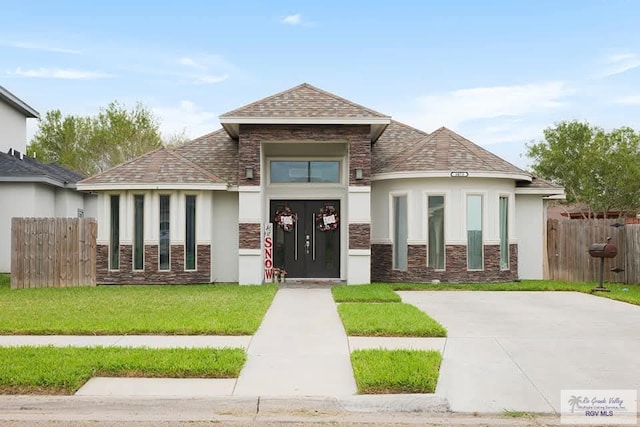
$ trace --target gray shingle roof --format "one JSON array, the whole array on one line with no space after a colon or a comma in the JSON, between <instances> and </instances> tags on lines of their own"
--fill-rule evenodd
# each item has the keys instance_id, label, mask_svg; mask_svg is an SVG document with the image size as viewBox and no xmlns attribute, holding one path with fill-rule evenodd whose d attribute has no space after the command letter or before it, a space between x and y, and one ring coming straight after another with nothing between
<instances>
[{"instance_id":1,"label":"gray shingle roof","mask_svg":"<svg viewBox=\"0 0 640 427\"><path fill-rule=\"evenodd\" d=\"M400 153L388 162L376 173L403 172L455 171L496 172L529 175L528 173L497 156L447 128L442 127L417 142L408 151Z\"/></svg>"},{"instance_id":2,"label":"gray shingle roof","mask_svg":"<svg viewBox=\"0 0 640 427\"><path fill-rule=\"evenodd\" d=\"M531 182L523 181L518 181L516 184L517 187L529 188L544 189L563 189L563 187L559 185L553 183L547 180L533 176Z\"/></svg>"},{"instance_id":3,"label":"gray shingle roof","mask_svg":"<svg viewBox=\"0 0 640 427\"><path fill-rule=\"evenodd\" d=\"M195 139L181 146L175 148L176 152L188 159L202 168L213 173L230 185L237 185L238 171L238 143L229 137L223 129L218 130Z\"/></svg>"},{"instance_id":4,"label":"gray shingle roof","mask_svg":"<svg viewBox=\"0 0 640 427\"><path fill-rule=\"evenodd\" d=\"M161 148L145 154L137 158L81 181L82 185L97 184L121 184L125 183L148 184L197 184L224 183L222 179L187 159L171 148Z\"/></svg>"},{"instance_id":5,"label":"gray shingle roof","mask_svg":"<svg viewBox=\"0 0 640 427\"><path fill-rule=\"evenodd\" d=\"M51 184L61 186L65 186L72 185L84 178L84 176L61 166L55 163L44 164L35 159L25 156L20 158L8 153L0 153L0 177L4 181L11 181L15 182L26 181L40 181Z\"/></svg>"},{"instance_id":6,"label":"gray shingle roof","mask_svg":"<svg viewBox=\"0 0 640 427\"><path fill-rule=\"evenodd\" d=\"M257 101L221 115L220 118L238 118L242 117L263 118L383 118L387 119L390 117L348 100L315 87L307 83L304 83L295 87Z\"/></svg>"},{"instance_id":7,"label":"gray shingle roof","mask_svg":"<svg viewBox=\"0 0 640 427\"><path fill-rule=\"evenodd\" d=\"M428 136L428 133L422 131L392 119L386 129L372 147L372 173L375 174L388 171L394 160L396 158L409 150L418 142Z\"/></svg>"}]
</instances>

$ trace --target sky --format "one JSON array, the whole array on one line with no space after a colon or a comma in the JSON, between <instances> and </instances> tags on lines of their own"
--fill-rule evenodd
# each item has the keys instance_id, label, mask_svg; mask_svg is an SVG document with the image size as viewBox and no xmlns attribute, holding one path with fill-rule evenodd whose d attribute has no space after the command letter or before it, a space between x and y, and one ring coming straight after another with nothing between
<instances>
[{"instance_id":1,"label":"sky","mask_svg":"<svg viewBox=\"0 0 640 427\"><path fill-rule=\"evenodd\" d=\"M160 121L164 136L182 133L194 138L220 128L218 115L305 82L361 104L428 132L444 125L522 168L529 167L525 144L543 139L543 130L562 120L584 120L607 129L630 126L640 130L640 2L632 0L440 1L237 1L112 1L32 0L25 2L0 2L0 84L43 114L50 109L59 109L65 114L91 115L116 100L132 108L138 101L153 111ZM37 121L28 124L29 137L36 131Z\"/></svg>"}]
</instances>

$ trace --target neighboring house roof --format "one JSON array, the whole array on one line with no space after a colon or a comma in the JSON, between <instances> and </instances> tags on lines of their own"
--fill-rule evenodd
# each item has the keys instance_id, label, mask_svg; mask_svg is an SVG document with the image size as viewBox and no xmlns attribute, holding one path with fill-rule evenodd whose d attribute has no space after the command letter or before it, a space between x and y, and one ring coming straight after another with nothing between
<instances>
[{"instance_id":1,"label":"neighboring house roof","mask_svg":"<svg viewBox=\"0 0 640 427\"><path fill-rule=\"evenodd\" d=\"M0 153L0 182L38 182L55 186L60 187L74 188L76 183L85 177L84 176L61 166L55 163L44 164L35 159L15 153L11 149L10 153Z\"/></svg>"},{"instance_id":2,"label":"neighboring house roof","mask_svg":"<svg viewBox=\"0 0 640 427\"><path fill-rule=\"evenodd\" d=\"M227 185L222 179L209 171L204 169L181 155L172 148L160 148L93 176L79 182L77 187L82 190L105 190L119 188L132 188L131 184L135 183L134 189L226 189Z\"/></svg>"},{"instance_id":3,"label":"neighboring house roof","mask_svg":"<svg viewBox=\"0 0 640 427\"><path fill-rule=\"evenodd\" d=\"M306 82L297 86L262 99L221 115L220 122L231 137L238 138L239 124L361 124L372 125L372 141L376 140L390 122L390 117L341 97L314 87Z\"/></svg>"},{"instance_id":4,"label":"neighboring house roof","mask_svg":"<svg viewBox=\"0 0 640 427\"><path fill-rule=\"evenodd\" d=\"M516 184L516 194L546 194L550 196L557 196L556 199L564 199L565 195L563 187L541 178L533 176L531 182L525 181L518 181Z\"/></svg>"},{"instance_id":5,"label":"neighboring house roof","mask_svg":"<svg viewBox=\"0 0 640 427\"><path fill-rule=\"evenodd\" d=\"M417 173L431 175L449 174L453 172L460 172L467 173L471 176L478 176L479 172L483 176L507 176L516 179L530 180L531 178L529 174L449 129L442 127L432 133L413 143L411 148L399 153L378 170L376 174L405 174L409 175Z\"/></svg>"},{"instance_id":6,"label":"neighboring house roof","mask_svg":"<svg viewBox=\"0 0 640 427\"><path fill-rule=\"evenodd\" d=\"M28 118L40 118L39 113L33 108L5 88L0 85L0 99L6 103L10 106L15 109Z\"/></svg>"}]
</instances>

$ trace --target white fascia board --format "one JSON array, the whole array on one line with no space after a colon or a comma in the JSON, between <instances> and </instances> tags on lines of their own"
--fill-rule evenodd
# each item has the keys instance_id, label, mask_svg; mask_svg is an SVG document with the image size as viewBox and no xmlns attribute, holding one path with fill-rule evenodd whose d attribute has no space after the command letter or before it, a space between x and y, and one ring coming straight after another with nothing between
<instances>
[{"instance_id":1,"label":"white fascia board","mask_svg":"<svg viewBox=\"0 0 640 427\"><path fill-rule=\"evenodd\" d=\"M187 184L169 183L147 184L122 183L114 184L90 184L77 183L77 189L81 191L96 191L141 190L227 190L228 185L224 183L198 184Z\"/></svg>"},{"instance_id":2,"label":"white fascia board","mask_svg":"<svg viewBox=\"0 0 640 427\"><path fill-rule=\"evenodd\" d=\"M366 124L370 125L379 124L383 125L390 124L391 117L375 118L359 118L329 117L325 118L319 117L224 117L220 119L220 123L225 124L286 124L290 125L303 124Z\"/></svg>"},{"instance_id":3,"label":"white fascia board","mask_svg":"<svg viewBox=\"0 0 640 427\"><path fill-rule=\"evenodd\" d=\"M518 194L539 195L558 196L562 200L565 196L564 189L550 188L536 188L516 187L515 192L516 196Z\"/></svg>"},{"instance_id":4,"label":"white fascia board","mask_svg":"<svg viewBox=\"0 0 640 427\"><path fill-rule=\"evenodd\" d=\"M446 171L424 171L402 172L392 172L388 173L374 174L371 179L373 181L377 181L399 179L422 178L449 178L459 180L463 180L477 178L489 178L508 179L531 182L532 180L530 175L524 174L501 172L471 171L463 171L468 173L468 176L464 177L452 177L450 173L457 172L448 170Z\"/></svg>"},{"instance_id":5,"label":"white fascia board","mask_svg":"<svg viewBox=\"0 0 640 427\"><path fill-rule=\"evenodd\" d=\"M0 182L5 182L16 183L20 182L25 183L41 183L63 188L73 188L69 184L65 184L59 181L50 178L45 176L17 176L15 177L0 177Z\"/></svg>"}]
</instances>

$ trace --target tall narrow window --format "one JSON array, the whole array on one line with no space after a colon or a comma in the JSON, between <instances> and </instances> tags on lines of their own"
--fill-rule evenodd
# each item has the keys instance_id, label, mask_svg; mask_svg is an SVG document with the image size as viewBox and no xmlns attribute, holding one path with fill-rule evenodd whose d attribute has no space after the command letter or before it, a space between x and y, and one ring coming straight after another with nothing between
<instances>
[{"instance_id":1,"label":"tall narrow window","mask_svg":"<svg viewBox=\"0 0 640 427\"><path fill-rule=\"evenodd\" d=\"M444 196L428 196L428 266L437 269L444 269L445 252L444 229Z\"/></svg>"},{"instance_id":2,"label":"tall narrow window","mask_svg":"<svg viewBox=\"0 0 640 427\"><path fill-rule=\"evenodd\" d=\"M160 195L160 204L159 208L160 212L160 227L159 231L160 235L159 242L159 270L170 270L170 195Z\"/></svg>"},{"instance_id":3,"label":"tall narrow window","mask_svg":"<svg viewBox=\"0 0 640 427\"><path fill-rule=\"evenodd\" d=\"M509 269L509 246L508 223L508 211L509 197L499 197L499 214L500 248L500 265L501 269L505 270Z\"/></svg>"},{"instance_id":4,"label":"tall narrow window","mask_svg":"<svg viewBox=\"0 0 640 427\"><path fill-rule=\"evenodd\" d=\"M482 206L482 195L467 195L467 261L469 270L483 270L483 244L482 225L483 221Z\"/></svg>"},{"instance_id":5,"label":"tall narrow window","mask_svg":"<svg viewBox=\"0 0 640 427\"><path fill-rule=\"evenodd\" d=\"M188 195L186 198L186 223L185 256L185 269L190 270L196 270L196 196Z\"/></svg>"},{"instance_id":6,"label":"tall narrow window","mask_svg":"<svg viewBox=\"0 0 640 427\"><path fill-rule=\"evenodd\" d=\"M120 223L119 216L119 195L110 195L110 246L109 269L114 270L119 270L119 229Z\"/></svg>"},{"instance_id":7,"label":"tall narrow window","mask_svg":"<svg viewBox=\"0 0 640 427\"><path fill-rule=\"evenodd\" d=\"M134 270L144 270L144 195L134 195L134 236L133 249L134 255L133 266Z\"/></svg>"},{"instance_id":8,"label":"tall narrow window","mask_svg":"<svg viewBox=\"0 0 640 427\"><path fill-rule=\"evenodd\" d=\"M394 269L407 269L407 257L408 253L407 240L408 235L407 212L407 196L393 196L394 230L394 247Z\"/></svg>"}]
</instances>

